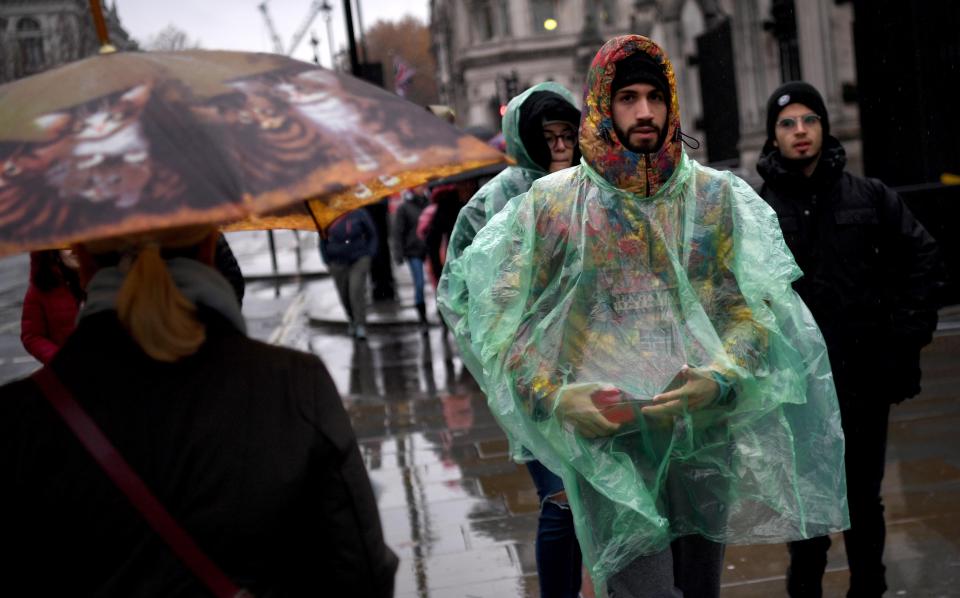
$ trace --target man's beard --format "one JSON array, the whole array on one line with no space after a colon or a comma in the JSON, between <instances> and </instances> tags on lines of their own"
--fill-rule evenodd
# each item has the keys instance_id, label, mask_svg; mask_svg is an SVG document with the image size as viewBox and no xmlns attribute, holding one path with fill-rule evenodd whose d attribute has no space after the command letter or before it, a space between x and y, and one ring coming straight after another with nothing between
<instances>
[{"instance_id":1,"label":"man's beard","mask_svg":"<svg viewBox=\"0 0 960 598\"><path fill-rule=\"evenodd\" d=\"M625 132L615 125L614 126L615 130L622 145L632 152L640 154L647 154L656 152L661 148L666 134L667 125L666 123L658 130L656 139L646 142L640 146L631 144L629 140L630 132L637 128L654 126L652 124L644 123L640 123L632 126Z\"/></svg>"}]
</instances>

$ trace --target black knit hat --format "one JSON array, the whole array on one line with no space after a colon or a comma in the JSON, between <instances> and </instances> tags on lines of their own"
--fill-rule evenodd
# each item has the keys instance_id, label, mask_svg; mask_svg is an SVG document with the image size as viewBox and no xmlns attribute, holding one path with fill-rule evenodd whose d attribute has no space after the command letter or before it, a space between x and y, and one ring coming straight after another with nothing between
<instances>
[{"instance_id":1,"label":"black knit hat","mask_svg":"<svg viewBox=\"0 0 960 598\"><path fill-rule=\"evenodd\" d=\"M806 106L819 116L824 138L829 135L829 119L825 104L819 92L810 84L800 81L792 81L783 84L775 90L768 100L767 105L767 132L768 140L775 140L775 126L780 113L786 106L796 103Z\"/></svg>"},{"instance_id":2,"label":"black knit hat","mask_svg":"<svg viewBox=\"0 0 960 598\"><path fill-rule=\"evenodd\" d=\"M659 89L667 100L668 107L670 100L670 88L662 65L645 52L639 51L615 63L616 71L611 86L610 94L612 98L619 89L637 83L647 83Z\"/></svg>"}]
</instances>

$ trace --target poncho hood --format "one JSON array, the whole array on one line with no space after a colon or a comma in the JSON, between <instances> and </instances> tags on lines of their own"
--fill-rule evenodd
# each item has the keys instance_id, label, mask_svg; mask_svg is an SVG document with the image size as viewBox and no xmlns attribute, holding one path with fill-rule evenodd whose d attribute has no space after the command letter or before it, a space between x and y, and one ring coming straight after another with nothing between
<instances>
[{"instance_id":1,"label":"poncho hood","mask_svg":"<svg viewBox=\"0 0 960 598\"><path fill-rule=\"evenodd\" d=\"M502 119L502 129L506 144L506 153L516 161L518 167L531 171L534 179L538 178L547 174L546 169L535 161L522 139L521 132L522 107L533 95L546 93L553 94L566 101L575 109L575 101L571 92L561 85L553 82L544 82L533 86L511 99Z\"/></svg>"},{"instance_id":2,"label":"poncho hood","mask_svg":"<svg viewBox=\"0 0 960 598\"><path fill-rule=\"evenodd\" d=\"M663 49L650 39L637 35L625 35L610 40L598 51L588 71L583 106L583 114L579 136L583 161L616 188L644 197L656 195L678 168L683 152L680 136L680 114L674 70ZM631 151L622 144L614 128L611 105L611 88L618 62L638 52L644 52L662 66L670 88L670 105L664 142L656 153L640 154Z\"/></svg>"}]
</instances>

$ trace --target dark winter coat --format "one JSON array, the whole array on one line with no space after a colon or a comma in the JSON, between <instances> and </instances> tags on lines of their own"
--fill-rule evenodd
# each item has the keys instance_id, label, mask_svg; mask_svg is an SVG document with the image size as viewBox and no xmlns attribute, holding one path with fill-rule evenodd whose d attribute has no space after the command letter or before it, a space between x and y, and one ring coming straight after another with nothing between
<instances>
[{"instance_id":1,"label":"dark winter coat","mask_svg":"<svg viewBox=\"0 0 960 598\"><path fill-rule=\"evenodd\" d=\"M325 262L349 265L364 257L377 255L378 247L378 238L374 222L365 209L357 209L346 214L337 219L328 227L320 241L320 251Z\"/></svg>"},{"instance_id":2,"label":"dark winter coat","mask_svg":"<svg viewBox=\"0 0 960 598\"><path fill-rule=\"evenodd\" d=\"M841 144L828 136L815 173L809 178L785 165L778 150L768 142L756 167L765 181L759 194L776 210L785 240L804 274L793 286L812 311L825 337L841 402L859 396L872 401L879 395L895 402L919 393L920 387L919 351L930 342L937 320L937 298L942 282L942 271L934 240L913 216L898 194L876 179L860 178L844 171L846 160Z\"/></svg>"},{"instance_id":3,"label":"dark winter coat","mask_svg":"<svg viewBox=\"0 0 960 598\"><path fill-rule=\"evenodd\" d=\"M130 339L112 311L86 317L50 365L161 502L224 573L259 596L391 596L397 559L384 543L375 501L350 422L328 373L316 357L253 341L229 326L219 315L201 312L208 325L208 339L196 354L172 365L150 360ZM5 482L0 497L4 540L12 549L5 558L4 596L200 597L209 595L107 478L44 399L29 378L0 387L0 474Z\"/></svg>"},{"instance_id":4,"label":"dark winter coat","mask_svg":"<svg viewBox=\"0 0 960 598\"><path fill-rule=\"evenodd\" d=\"M427 199L420 195L414 195L412 199L404 200L397 210L394 222L394 236L396 247L401 253L403 257L424 259L427 253L426 243L417 234L417 228L420 215L427 204Z\"/></svg>"}]
</instances>

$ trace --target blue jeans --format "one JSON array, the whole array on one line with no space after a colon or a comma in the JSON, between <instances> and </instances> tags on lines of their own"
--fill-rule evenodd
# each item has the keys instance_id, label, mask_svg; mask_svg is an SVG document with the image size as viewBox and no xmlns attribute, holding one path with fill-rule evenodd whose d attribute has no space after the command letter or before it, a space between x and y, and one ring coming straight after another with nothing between
<instances>
[{"instance_id":1,"label":"blue jeans","mask_svg":"<svg viewBox=\"0 0 960 598\"><path fill-rule=\"evenodd\" d=\"M414 282L415 298L415 305L421 305L425 303L424 294L424 286L425 282L424 275L424 264L423 259L414 257L407 257L407 262Z\"/></svg>"},{"instance_id":2,"label":"blue jeans","mask_svg":"<svg viewBox=\"0 0 960 598\"><path fill-rule=\"evenodd\" d=\"M551 497L564 490L563 481L538 461L531 461L526 464L537 490L541 505L538 526L536 545L536 556L541 598L577 598L581 585L581 553L574 529L572 513L566 501L555 501Z\"/></svg>"}]
</instances>

